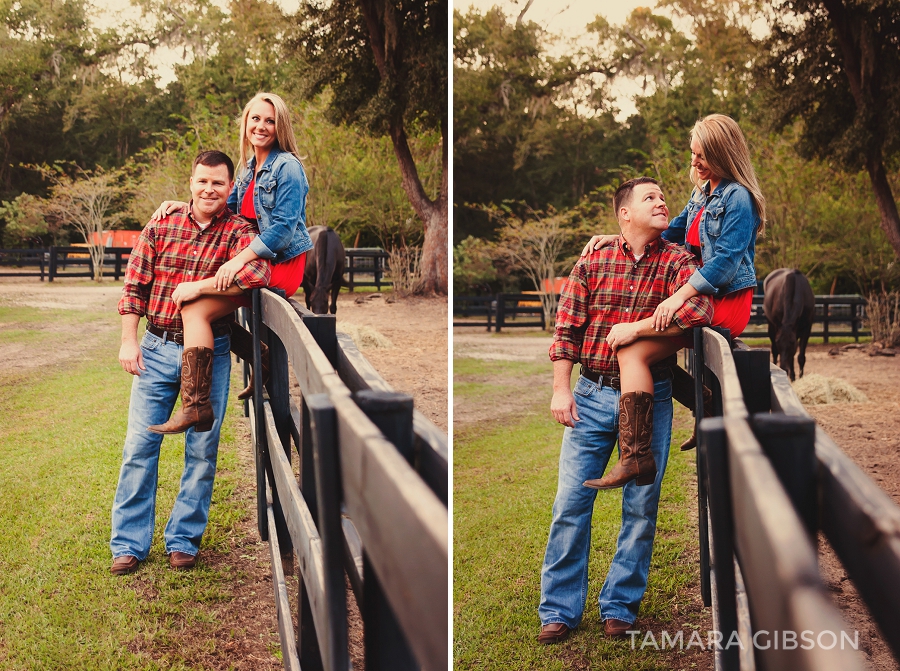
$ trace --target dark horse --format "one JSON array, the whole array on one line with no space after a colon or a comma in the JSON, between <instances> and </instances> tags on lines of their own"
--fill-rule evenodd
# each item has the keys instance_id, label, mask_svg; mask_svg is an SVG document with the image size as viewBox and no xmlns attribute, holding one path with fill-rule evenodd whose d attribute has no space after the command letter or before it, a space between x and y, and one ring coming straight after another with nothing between
<instances>
[{"instance_id":1,"label":"dark horse","mask_svg":"<svg viewBox=\"0 0 900 671\"><path fill-rule=\"evenodd\" d=\"M764 311L768 324L768 334L772 344L773 363L778 364L779 355L781 359L780 367L789 375L792 382L795 378L794 367L794 357L799 340L799 354L798 358L800 377L804 375L805 351L814 318L815 306L815 298L807 278L797 269L779 268L770 273L764 281Z\"/></svg>"},{"instance_id":2,"label":"dark horse","mask_svg":"<svg viewBox=\"0 0 900 671\"><path fill-rule=\"evenodd\" d=\"M325 226L313 226L308 229L314 246L307 258L302 284L306 299L307 308L316 314L328 314L328 294L330 288L331 294L330 312L335 315L337 299L342 284L345 264L345 251L340 239L334 230Z\"/></svg>"}]
</instances>

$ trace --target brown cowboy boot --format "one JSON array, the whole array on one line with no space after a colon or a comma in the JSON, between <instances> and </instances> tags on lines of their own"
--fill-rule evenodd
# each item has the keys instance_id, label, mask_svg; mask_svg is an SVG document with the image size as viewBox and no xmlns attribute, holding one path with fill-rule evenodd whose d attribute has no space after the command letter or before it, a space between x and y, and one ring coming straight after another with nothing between
<instances>
[{"instance_id":1,"label":"brown cowboy boot","mask_svg":"<svg viewBox=\"0 0 900 671\"><path fill-rule=\"evenodd\" d=\"M634 479L638 486L652 485L658 472L651 449L653 420L653 395L649 392L623 392L620 397L620 432L619 437L620 459L610 472L602 478L585 481L584 486L594 489L609 489L621 487Z\"/></svg>"},{"instance_id":2,"label":"brown cowboy boot","mask_svg":"<svg viewBox=\"0 0 900 671\"><path fill-rule=\"evenodd\" d=\"M206 432L211 430L214 419L213 410L210 400L212 379L213 349L201 346L183 349L181 384L182 405L165 424L148 426L149 431L161 434L173 434L185 432L189 428L194 427L195 432Z\"/></svg>"},{"instance_id":3,"label":"brown cowboy boot","mask_svg":"<svg viewBox=\"0 0 900 671\"><path fill-rule=\"evenodd\" d=\"M237 395L238 399L243 400L252 396L254 385L254 372L252 368L253 354L252 343L252 334L237 323L232 323L231 328L231 351L241 359L250 363L251 367L248 386ZM263 378L263 385L267 384L270 376L269 349L265 343L261 342L261 355Z\"/></svg>"},{"instance_id":4,"label":"brown cowboy boot","mask_svg":"<svg viewBox=\"0 0 900 671\"><path fill-rule=\"evenodd\" d=\"M680 367L673 367L672 393L673 398L692 411L696 412L694 380L692 376ZM704 384L702 388L704 412L704 417L712 417L712 391ZM694 430L689 438L680 445L681 452L696 448L696 423Z\"/></svg>"}]
</instances>

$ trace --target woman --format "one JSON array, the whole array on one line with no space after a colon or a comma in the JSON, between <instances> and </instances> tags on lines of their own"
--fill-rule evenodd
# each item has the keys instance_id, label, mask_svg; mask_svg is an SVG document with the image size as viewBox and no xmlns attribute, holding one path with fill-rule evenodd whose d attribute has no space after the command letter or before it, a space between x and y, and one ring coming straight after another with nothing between
<instances>
[{"instance_id":1,"label":"woman","mask_svg":"<svg viewBox=\"0 0 900 671\"><path fill-rule=\"evenodd\" d=\"M662 331L669 326L677 310L689 299L700 294L710 295L715 309L712 325L729 329L733 338L739 336L748 324L752 306L752 296L757 284L754 262L756 237L763 234L765 225L765 201L752 165L746 141L736 122L727 115L713 114L698 121L691 131L691 180L695 186L689 202L680 215L674 218L662 235L664 239L682 245L697 258L701 265L686 284L657 306L653 316L655 330ZM640 391L653 394L653 384L650 367L687 345L683 339L654 338L638 341L616 350L622 393ZM673 396L693 410L694 389L691 377L678 368L673 383ZM628 480L607 477L599 480L589 480L586 485L595 488L622 487ZM613 241L619 236L606 235L593 237L581 255ZM680 447L685 451L695 446L697 439L693 436Z\"/></svg>"},{"instance_id":2,"label":"woman","mask_svg":"<svg viewBox=\"0 0 900 671\"><path fill-rule=\"evenodd\" d=\"M261 258L271 262L270 287L283 289L289 298L299 289L304 273L306 253L313 246L305 225L305 209L308 191L308 181L300 160L287 106L279 96L269 93L259 93L244 107L240 129L239 171L227 202L229 209L257 223L261 234L246 248L221 266L213 278L179 284L172 296L180 308L184 331L184 347L213 347L212 323L228 315L240 306L249 306L249 299L232 285L235 274L248 262ZM196 420L179 411L165 424L148 427L156 433L181 433L194 425L196 431L205 430L206 424L195 426ZM237 324L232 324L231 350L246 362L252 354L250 334ZM166 200L151 218L159 219L187 203ZM243 399L252 395L253 377L251 372L250 385L237 396ZM268 371L268 351L263 345L263 379ZM220 292L229 291L232 295L208 295L212 289ZM204 295L194 298L202 290Z\"/></svg>"}]
</instances>

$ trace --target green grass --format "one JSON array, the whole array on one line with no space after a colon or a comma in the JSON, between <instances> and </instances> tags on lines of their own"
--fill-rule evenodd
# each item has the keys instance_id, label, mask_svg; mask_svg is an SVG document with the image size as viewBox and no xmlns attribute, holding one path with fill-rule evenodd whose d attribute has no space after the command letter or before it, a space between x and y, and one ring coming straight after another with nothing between
<instances>
[{"instance_id":1,"label":"green grass","mask_svg":"<svg viewBox=\"0 0 900 671\"><path fill-rule=\"evenodd\" d=\"M236 577L226 569L216 569L202 562L193 572L175 573L168 568L163 543L163 527L175 497L183 464L183 437L167 437L162 447L156 529L151 554L138 573L120 578L109 575L110 510L116 486L126 425L131 377L123 372L117 363L118 333L114 328L90 336L78 358L32 370L26 375L3 375L0 382L0 499L0 669L41 669L191 669L175 643L187 628L211 629L211 607L229 598ZM234 493L240 478L234 432L236 407L233 403L224 425L210 522L202 547L204 553L226 552L238 521L246 514ZM72 336L88 319L118 319L86 312L0 307L0 322L14 325L0 341L46 346ZM30 327L53 319L53 332L34 331Z\"/></svg>"},{"instance_id":2,"label":"green grass","mask_svg":"<svg viewBox=\"0 0 900 671\"><path fill-rule=\"evenodd\" d=\"M454 668L478 670L637 669L670 669L671 660L651 649L632 651L628 641L608 641L603 635L596 602L613 554L621 517L621 491L599 492L593 519L589 591L583 622L565 645L545 646L537 644L540 571L549 528L562 430L542 407L524 408L521 414L503 425L467 427L454 433ZM691 522L689 499L696 492L692 483L694 452L680 453L676 445L687 436L683 427L673 435L674 448L665 478L648 589L641 607L640 622L679 622L678 627L700 625L700 618L685 622L685 613L691 611L689 585L697 580L695 524ZM537 365L455 359L454 375L511 373ZM688 413L676 405L679 425L687 426ZM489 399L488 382L481 382L479 397ZM455 385L455 393L471 394L469 389ZM540 364L547 372L545 379L550 382L550 365Z\"/></svg>"}]
</instances>

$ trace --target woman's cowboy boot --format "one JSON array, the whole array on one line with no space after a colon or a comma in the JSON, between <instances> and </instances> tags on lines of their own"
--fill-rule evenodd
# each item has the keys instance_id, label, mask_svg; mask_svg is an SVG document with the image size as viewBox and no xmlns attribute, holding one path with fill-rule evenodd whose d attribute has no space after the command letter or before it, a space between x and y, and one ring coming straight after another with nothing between
<instances>
[{"instance_id":1,"label":"woman's cowboy boot","mask_svg":"<svg viewBox=\"0 0 900 671\"><path fill-rule=\"evenodd\" d=\"M181 392L182 405L165 424L148 426L149 431L161 434L173 434L185 432L189 428L193 427L196 432L206 432L212 429L214 418L213 410L210 398L212 381L213 349L201 346L184 349L182 357Z\"/></svg>"},{"instance_id":2,"label":"woman's cowboy boot","mask_svg":"<svg viewBox=\"0 0 900 671\"><path fill-rule=\"evenodd\" d=\"M620 460L606 476L584 482L584 486L594 489L609 489L621 487L634 479L638 486L652 485L658 472L651 449L653 421L653 394L646 392L625 392L620 395L620 431L619 438Z\"/></svg>"},{"instance_id":3,"label":"woman's cowboy boot","mask_svg":"<svg viewBox=\"0 0 900 671\"><path fill-rule=\"evenodd\" d=\"M696 413L694 378L681 367L673 367L672 394L673 398L692 411ZM704 417L712 417L712 391L703 384L702 391L703 397ZM696 447L696 424L695 429L687 440L681 444L680 449L686 451Z\"/></svg>"},{"instance_id":4,"label":"woman's cowboy boot","mask_svg":"<svg viewBox=\"0 0 900 671\"><path fill-rule=\"evenodd\" d=\"M251 367L249 379L247 387L238 394L237 398L243 400L252 396L254 384L254 373L252 368L253 354L253 342L251 333L236 323L232 323L231 328L231 351L241 359L250 363ZM263 379L263 385L267 384L270 376L269 349L267 344L260 342Z\"/></svg>"}]
</instances>

